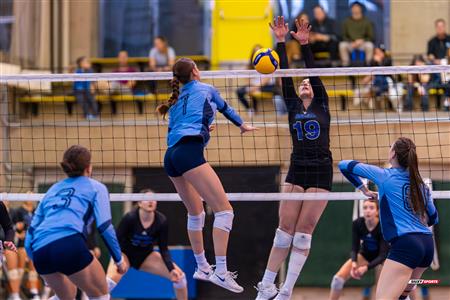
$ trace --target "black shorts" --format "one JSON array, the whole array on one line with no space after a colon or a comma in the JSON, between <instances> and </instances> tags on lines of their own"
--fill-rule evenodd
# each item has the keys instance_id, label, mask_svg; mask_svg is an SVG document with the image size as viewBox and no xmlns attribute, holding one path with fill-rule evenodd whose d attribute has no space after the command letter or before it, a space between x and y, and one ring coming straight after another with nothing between
<instances>
[{"instance_id":1,"label":"black shorts","mask_svg":"<svg viewBox=\"0 0 450 300\"><path fill-rule=\"evenodd\" d=\"M93 256L88 249L84 237L80 234L74 234L52 242L49 244L33 252L33 262L37 272L42 275L57 273L61 273L68 276L78 272L87 267L93 261Z\"/></svg>"},{"instance_id":2,"label":"black shorts","mask_svg":"<svg viewBox=\"0 0 450 300\"><path fill-rule=\"evenodd\" d=\"M374 259L378 257L378 252L373 252L375 253L360 251L359 254L361 254L365 260L369 262L369 263L374 260Z\"/></svg>"},{"instance_id":3,"label":"black shorts","mask_svg":"<svg viewBox=\"0 0 450 300\"><path fill-rule=\"evenodd\" d=\"M285 182L300 186L306 191L307 189L312 188L319 188L331 191L332 184L333 178L333 169L332 164L315 165L311 166L298 164L291 161L288 173L286 177Z\"/></svg>"},{"instance_id":4,"label":"black shorts","mask_svg":"<svg viewBox=\"0 0 450 300\"><path fill-rule=\"evenodd\" d=\"M432 234L412 233L410 234L406 234L393 239L390 243L391 247L387 258L400 263L414 269L418 267L425 268L429 267L432 262L434 254L434 246Z\"/></svg>"},{"instance_id":5,"label":"black shorts","mask_svg":"<svg viewBox=\"0 0 450 300\"><path fill-rule=\"evenodd\" d=\"M144 251L127 248L123 248L123 252L127 257L129 261L131 267L138 270L140 269L142 265L145 260L153 251L146 250Z\"/></svg>"},{"instance_id":6,"label":"black shorts","mask_svg":"<svg viewBox=\"0 0 450 300\"><path fill-rule=\"evenodd\" d=\"M199 166L207 162L204 157L204 144L202 136L186 136L181 139L178 143L171 147L167 149L164 159L164 168L167 174L171 177L178 177L182 175L186 172Z\"/></svg>"}]
</instances>

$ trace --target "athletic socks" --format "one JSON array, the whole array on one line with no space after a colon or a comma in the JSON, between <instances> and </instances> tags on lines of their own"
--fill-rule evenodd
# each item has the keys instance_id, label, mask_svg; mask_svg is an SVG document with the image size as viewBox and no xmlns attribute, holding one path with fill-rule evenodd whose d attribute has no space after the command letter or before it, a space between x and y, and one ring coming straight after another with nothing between
<instances>
[{"instance_id":1,"label":"athletic socks","mask_svg":"<svg viewBox=\"0 0 450 300\"><path fill-rule=\"evenodd\" d=\"M277 274L277 272L273 272L268 269L266 269L263 277L262 282L264 285L273 284L275 281Z\"/></svg>"},{"instance_id":2,"label":"athletic socks","mask_svg":"<svg viewBox=\"0 0 450 300\"><path fill-rule=\"evenodd\" d=\"M227 267L226 256L215 256L216 263L216 267L215 272L218 274L225 274L227 271Z\"/></svg>"},{"instance_id":3,"label":"athletic socks","mask_svg":"<svg viewBox=\"0 0 450 300\"><path fill-rule=\"evenodd\" d=\"M205 256L205 252L204 251L196 255L194 252L194 255L197 265L200 270L207 270L209 271L210 266Z\"/></svg>"},{"instance_id":4,"label":"athletic socks","mask_svg":"<svg viewBox=\"0 0 450 300\"><path fill-rule=\"evenodd\" d=\"M306 261L307 257L303 254L295 251L291 251L290 260L289 259L288 269L287 273L286 280L283 286L283 289L287 290L292 291L298 278L301 271Z\"/></svg>"}]
</instances>

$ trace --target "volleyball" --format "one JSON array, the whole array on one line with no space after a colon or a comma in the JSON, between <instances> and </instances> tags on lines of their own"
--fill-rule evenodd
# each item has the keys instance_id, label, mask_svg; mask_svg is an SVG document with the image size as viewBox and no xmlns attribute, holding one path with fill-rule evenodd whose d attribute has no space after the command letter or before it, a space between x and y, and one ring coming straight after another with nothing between
<instances>
[{"instance_id":1,"label":"volleyball","mask_svg":"<svg viewBox=\"0 0 450 300\"><path fill-rule=\"evenodd\" d=\"M252 62L254 67L257 72L264 74L269 74L275 72L279 65L279 57L277 53L273 50L269 48L262 48L256 52L253 57Z\"/></svg>"}]
</instances>

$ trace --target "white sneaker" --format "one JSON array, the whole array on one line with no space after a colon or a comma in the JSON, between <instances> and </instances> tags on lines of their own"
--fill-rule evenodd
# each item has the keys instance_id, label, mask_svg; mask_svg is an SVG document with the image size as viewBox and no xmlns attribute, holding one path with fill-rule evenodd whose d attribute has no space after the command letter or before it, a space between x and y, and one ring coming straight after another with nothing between
<instances>
[{"instance_id":1,"label":"white sneaker","mask_svg":"<svg viewBox=\"0 0 450 300\"><path fill-rule=\"evenodd\" d=\"M281 288L278 294L274 299L275 300L290 300L291 296L291 292L286 289Z\"/></svg>"},{"instance_id":2,"label":"white sneaker","mask_svg":"<svg viewBox=\"0 0 450 300\"><path fill-rule=\"evenodd\" d=\"M257 285L256 289L258 292L257 296L255 300L267 300L272 299L276 294L277 296L278 291L275 285L276 284L264 284L263 282L259 282Z\"/></svg>"},{"instance_id":3,"label":"white sneaker","mask_svg":"<svg viewBox=\"0 0 450 300\"><path fill-rule=\"evenodd\" d=\"M229 290L236 293L240 293L243 292L244 288L238 284L235 280L237 276L236 272L231 272L229 271L224 274L219 275L214 272L209 279L209 281L219 286Z\"/></svg>"},{"instance_id":4,"label":"white sneaker","mask_svg":"<svg viewBox=\"0 0 450 300\"><path fill-rule=\"evenodd\" d=\"M208 281L210 281L210 278L214 271L212 266L209 266L209 270L207 271L201 270L198 268L196 268L196 270L194 274L193 273L193 278L197 280Z\"/></svg>"}]
</instances>

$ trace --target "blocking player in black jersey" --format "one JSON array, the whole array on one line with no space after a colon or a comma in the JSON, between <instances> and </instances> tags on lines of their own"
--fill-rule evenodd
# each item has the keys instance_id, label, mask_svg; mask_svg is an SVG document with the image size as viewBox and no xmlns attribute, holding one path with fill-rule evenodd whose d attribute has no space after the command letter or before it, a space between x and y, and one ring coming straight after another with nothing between
<instances>
[{"instance_id":1,"label":"blocking player in black jersey","mask_svg":"<svg viewBox=\"0 0 450 300\"><path fill-rule=\"evenodd\" d=\"M124 215L116 231L124 258L130 266L138 270L161 276L171 280L178 300L187 300L187 283L184 272L172 261L168 246L168 223L166 217L161 213L156 210L157 206L157 201L140 201L137 208ZM110 291L114 288L123 276L116 271L113 263L108 267L107 278L108 284ZM159 245L159 253L153 250L154 245Z\"/></svg>"},{"instance_id":2,"label":"blocking player in black jersey","mask_svg":"<svg viewBox=\"0 0 450 300\"><path fill-rule=\"evenodd\" d=\"M297 91L292 78L282 77L282 90L288 111L289 127L293 145L289 170L286 179L286 183L283 188L283 192L311 193L324 192L329 192L331 188L333 172L332 165L332 157L329 144L330 116L328 105L328 96L324 86L319 77L304 78ZM289 299L295 284L309 253L312 235L317 223L327 204L325 200L320 201L281 201L279 211L279 226L275 234L273 245L263 279L257 286L258 294L256 299L263 300L270 299L278 293L274 283L276 275L282 263L286 258L292 243L292 249L286 279L275 300ZM278 17L270 26L278 42L276 50L280 58L280 65L282 69L288 69L285 41L285 37L289 32L288 26L283 17ZM311 49L308 43L310 28L309 24L296 20L297 31L290 34L301 44L302 54L307 68L314 68L314 61Z\"/></svg>"},{"instance_id":3,"label":"blocking player in black jersey","mask_svg":"<svg viewBox=\"0 0 450 300\"><path fill-rule=\"evenodd\" d=\"M337 300L340 296L345 282L352 277L359 280L367 271L383 263L388 253L389 248L388 244L383 238L379 221L378 201L374 200L368 199L363 202L363 216L353 221L352 228L352 243L351 258L345 262L334 276L331 283L330 300Z\"/></svg>"}]
</instances>

